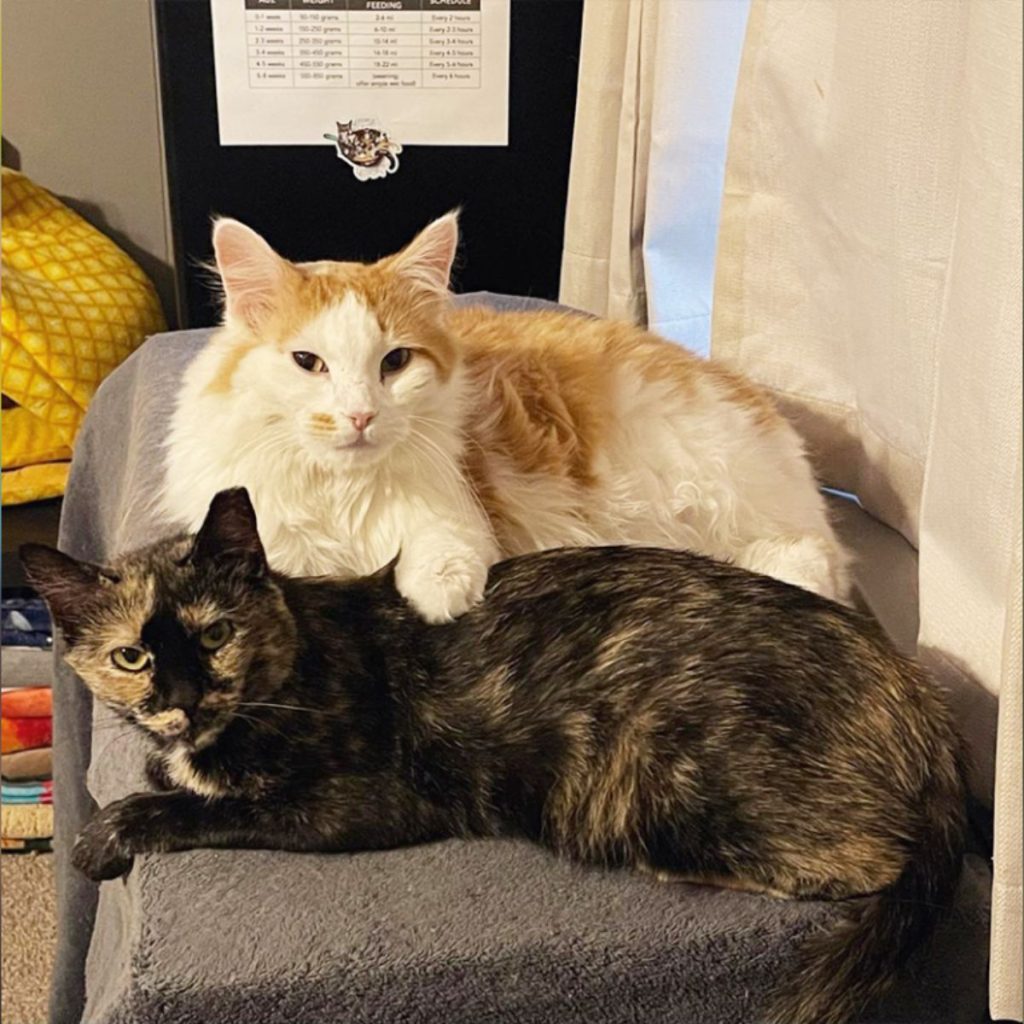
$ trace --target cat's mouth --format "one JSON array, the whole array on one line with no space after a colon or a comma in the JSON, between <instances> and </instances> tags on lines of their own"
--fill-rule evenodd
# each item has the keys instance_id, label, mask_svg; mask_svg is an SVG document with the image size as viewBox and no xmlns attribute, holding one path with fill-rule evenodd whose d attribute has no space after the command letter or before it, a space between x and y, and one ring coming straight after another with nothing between
<instances>
[{"instance_id":1,"label":"cat's mouth","mask_svg":"<svg viewBox=\"0 0 1024 1024\"><path fill-rule=\"evenodd\" d=\"M390 446L379 439L361 436L348 442L339 442L330 446L330 454L332 458L358 463L368 463L375 462L386 454Z\"/></svg>"},{"instance_id":2,"label":"cat's mouth","mask_svg":"<svg viewBox=\"0 0 1024 1024\"><path fill-rule=\"evenodd\" d=\"M369 449L374 447L374 443L368 439L362 434L361 434L353 440L348 442L335 444L334 449L338 451L351 451L361 449Z\"/></svg>"},{"instance_id":3,"label":"cat's mouth","mask_svg":"<svg viewBox=\"0 0 1024 1024\"><path fill-rule=\"evenodd\" d=\"M194 733L185 740L194 750L201 750L213 743L221 734L230 720L226 717L220 719L213 723L200 726L191 731Z\"/></svg>"},{"instance_id":4,"label":"cat's mouth","mask_svg":"<svg viewBox=\"0 0 1024 1024\"><path fill-rule=\"evenodd\" d=\"M177 739L192 750L201 750L213 743L222 733L230 721L231 715L220 715L212 719L206 718L192 723Z\"/></svg>"},{"instance_id":5,"label":"cat's mouth","mask_svg":"<svg viewBox=\"0 0 1024 1024\"><path fill-rule=\"evenodd\" d=\"M182 711L173 720L163 721L170 713L142 722L145 727L165 742L180 743L194 750L199 750L209 745L221 734L232 718L232 711L226 710L202 711L191 717L186 717Z\"/></svg>"},{"instance_id":6,"label":"cat's mouth","mask_svg":"<svg viewBox=\"0 0 1024 1024\"><path fill-rule=\"evenodd\" d=\"M338 438L329 439L318 436L310 447L311 454L322 464L327 467L333 466L339 463L356 465L365 463L369 465L385 455L390 446L376 437L367 438L364 433L344 440Z\"/></svg>"}]
</instances>

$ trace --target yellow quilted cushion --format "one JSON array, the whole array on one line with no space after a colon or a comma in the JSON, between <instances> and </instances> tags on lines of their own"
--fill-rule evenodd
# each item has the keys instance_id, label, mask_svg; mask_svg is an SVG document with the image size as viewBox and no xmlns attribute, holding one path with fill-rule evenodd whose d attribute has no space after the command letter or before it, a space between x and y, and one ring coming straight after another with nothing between
<instances>
[{"instance_id":1,"label":"yellow quilted cushion","mask_svg":"<svg viewBox=\"0 0 1024 1024\"><path fill-rule=\"evenodd\" d=\"M2 322L2 499L4 504L30 501L63 493L72 446L88 404L101 380L149 335L166 327L154 288L142 270L116 245L61 202L20 173L4 168L2 174L2 273L0 315Z\"/></svg>"}]
</instances>

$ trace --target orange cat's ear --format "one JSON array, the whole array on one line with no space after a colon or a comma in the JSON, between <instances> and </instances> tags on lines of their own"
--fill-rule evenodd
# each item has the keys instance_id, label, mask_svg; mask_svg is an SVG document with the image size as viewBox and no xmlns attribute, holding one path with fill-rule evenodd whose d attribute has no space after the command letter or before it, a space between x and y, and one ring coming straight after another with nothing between
<instances>
[{"instance_id":1,"label":"orange cat's ear","mask_svg":"<svg viewBox=\"0 0 1024 1024\"><path fill-rule=\"evenodd\" d=\"M216 221L213 232L213 242L217 268L221 278L225 296L226 319L243 322L252 328L258 327L275 305L285 284L290 267L259 234L236 220L224 218Z\"/></svg>"},{"instance_id":2,"label":"orange cat's ear","mask_svg":"<svg viewBox=\"0 0 1024 1024\"><path fill-rule=\"evenodd\" d=\"M452 211L431 223L404 249L393 258L393 268L401 275L426 288L439 293L447 293L452 264L454 260L459 241L458 222L458 211Z\"/></svg>"}]
</instances>

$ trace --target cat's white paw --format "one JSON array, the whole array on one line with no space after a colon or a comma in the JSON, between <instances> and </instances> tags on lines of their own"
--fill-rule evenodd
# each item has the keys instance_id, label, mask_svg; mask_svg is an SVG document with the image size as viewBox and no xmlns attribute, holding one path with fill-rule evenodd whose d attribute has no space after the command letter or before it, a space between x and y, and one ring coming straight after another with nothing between
<instances>
[{"instance_id":1,"label":"cat's white paw","mask_svg":"<svg viewBox=\"0 0 1024 1024\"><path fill-rule=\"evenodd\" d=\"M824 538L817 536L778 538L755 541L742 551L735 563L751 571L767 575L818 594L831 600L842 601L847 599L845 563L842 553Z\"/></svg>"},{"instance_id":2,"label":"cat's white paw","mask_svg":"<svg viewBox=\"0 0 1024 1024\"><path fill-rule=\"evenodd\" d=\"M396 581L399 590L428 622L437 623L452 621L475 605L482 599L487 577L487 566L477 558L458 555L447 555L414 563L411 567L399 563Z\"/></svg>"}]
</instances>

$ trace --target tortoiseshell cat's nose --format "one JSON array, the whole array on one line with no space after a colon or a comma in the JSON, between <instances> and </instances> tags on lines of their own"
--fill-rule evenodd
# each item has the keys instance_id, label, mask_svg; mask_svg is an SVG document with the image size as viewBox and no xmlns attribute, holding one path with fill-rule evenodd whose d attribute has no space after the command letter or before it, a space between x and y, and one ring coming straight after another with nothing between
<instances>
[{"instance_id":1,"label":"tortoiseshell cat's nose","mask_svg":"<svg viewBox=\"0 0 1024 1024\"><path fill-rule=\"evenodd\" d=\"M201 689L190 677L174 677L172 678L157 679L158 705L161 710L180 710L188 720L194 719L197 712L202 695Z\"/></svg>"}]
</instances>

